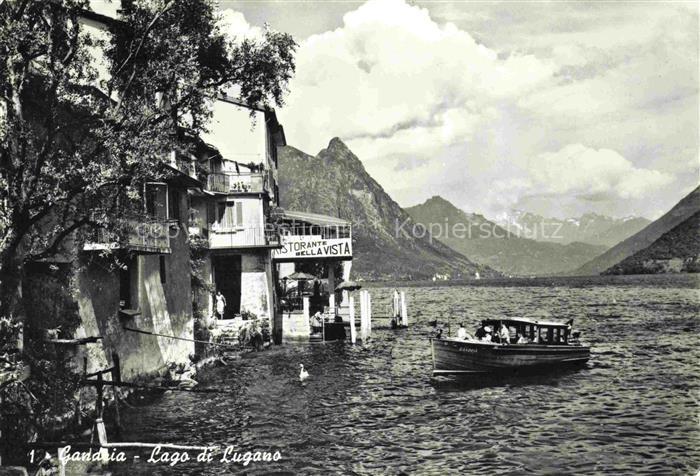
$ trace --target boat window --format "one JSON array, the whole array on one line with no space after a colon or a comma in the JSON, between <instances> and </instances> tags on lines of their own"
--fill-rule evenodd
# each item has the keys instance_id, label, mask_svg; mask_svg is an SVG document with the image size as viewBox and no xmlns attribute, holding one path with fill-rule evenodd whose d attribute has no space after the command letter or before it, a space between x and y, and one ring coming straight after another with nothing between
<instances>
[{"instance_id":1,"label":"boat window","mask_svg":"<svg viewBox=\"0 0 700 476\"><path fill-rule=\"evenodd\" d=\"M548 344L554 342L554 328L540 327L538 331L539 338L539 342Z\"/></svg>"},{"instance_id":2,"label":"boat window","mask_svg":"<svg viewBox=\"0 0 700 476\"><path fill-rule=\"evenodd\" d=\"M525 337L530 340L532 340L534 336L534 330L532 325L530 325L524 324L520 329L521 334Z\"/></svg>"},{"instance_id":3,"label":"boat window","mask_svg":"<svg viewBox=\"0 0 700 476\"><path fill-rule=\"evenodd\" d=\"M558 328L557 331L557 343L562 344L566 343L566 329L564 328Z\"/></svg>"}]
</instances>

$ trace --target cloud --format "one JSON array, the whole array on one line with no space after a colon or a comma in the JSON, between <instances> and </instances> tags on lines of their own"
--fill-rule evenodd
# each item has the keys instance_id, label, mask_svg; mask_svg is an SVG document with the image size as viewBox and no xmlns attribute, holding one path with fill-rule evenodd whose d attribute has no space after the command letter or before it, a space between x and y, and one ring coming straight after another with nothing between
<instances>
[{"instance_id":1,"label":"cloud","mask_svg":"<svg viewBox=\"0 0 700 476\"><path fill-rule=\"evenodd\" d=\"M293 142L304 150L315 151L322 147L330 136L340 136L362 151L366 158L379 157L408 138L410 144L404 146L425 151L466 139L472 134L475 122L488 113L492 104L526 93L552 78L554 67L530 55L512 55L500 60L497 52L477 43L472 36L450 23L440 25L433 21L426 9L407 5L403 0L371 0L358 9L345 15L343 27L310 37L301 44L297 58L297 74L291 85L292 92L283 113Z\"/></svg>"},{"instance_id":2,"label":"cloud","mask_svg":"<svg viewBox=\"0 0 700 476\"><path fill-rule=\"evenodd\" d=\"M556 195L574 195L594 201L617 198L626 199L644 197L649 190L664 187L673 181L673 175L663 172L635 167L631 162L613 150L589 148L581 144L570 144L556 152L542 154L530 161L528 169L531 181L531 191Z\"/></svg>"},{"instance_id":3,"label":"cloud","mask_svg":"<svg viewBox=\"0 0 700 476\"><path fill-rule=\"evenodd\" d=\"M698 67L697 6L650 3L621 4L580 2L552 3L496 3L424 2L425 8L398 0L371 0L343 16L342 24L334 17L331 30L312 35L299 43L297 70L285 108L279 111L290 144L312 154L324 147L332 136L341 137L363 162L372 176L402 205L413 205L437 193L469 211L494 214L514 205L531 206L541 214L557 208L561 214L591 211L621 216L631 213L652 215L660 207L673 206L681 191L698 180ZM227 29L242 36L256 31L241 14L229 13Z\"/></svg>"},{"instance_id":4,"label":"cloud","mask_svg":"<svg viewBox=\"0 0 700 476\"><path fill-rule=\"evenodd\" d=\"M263 32L261 28L251 25L242 13L228 9L220 11L220 16L218 21L218 25L227 36L233 40L248 38L253 39L261 39L263 36Z\"/></svg>"}]
</instances>

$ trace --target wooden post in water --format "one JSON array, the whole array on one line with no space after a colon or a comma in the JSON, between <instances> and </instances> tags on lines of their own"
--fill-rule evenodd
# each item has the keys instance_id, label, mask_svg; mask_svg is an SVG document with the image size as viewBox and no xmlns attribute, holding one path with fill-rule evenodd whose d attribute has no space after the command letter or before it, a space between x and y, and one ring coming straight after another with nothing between
<instances>
[{"instance_id":1,"label":"wooden post in water","mask_svg":"<svg viewBox=\"0 0 700 476\"><path fill-rule=\"evenodd\" d=\"M407 307L406 302L405 291L401 291L401 320L403 325L406 326L408 325L407 314Z\"/></svg>"},{"instance_id":2,"label":"wooden post in water","mask_svg":"<svg viewBox=\"0 0 700 476\"><path fill-rule=\"evenodd\" d=\"M368 336L371 336L372 328L371 321L372 311L371 296L369 292L370 291L365 291L366 295L367 307L367 320L368 332Z\"/></svg>"},{"instance_id":3,"label":"wooden post in water","mask_svg":"<svg viewBox=\"0 0 700 476\"><path fill-rule=\"evenodd\" d=\"M360 291L360 337L364 344L366 338L366 303L364 293L364 291Z\"/></svg>"},{"instance_id":4,"label":"wooden post in water","mask_svg":"<svg viewBox=\"0 0 700 476\"><path fill-rule=\"evenodd\" d=\"M396 289L393 291L392 300L392 318L396 318L400 315L399 296L398 292Z\"/></svg>"},{"instance_id":5,"label":"wooden post in water","mask_svg":"<svg viewBox=\"0 0 700 476\"><path fill-rule=\"evenodd\" d=\"M368 312L367 303L367 291L363 291L360 294L360 299L362 311L362 342L365 343L369 337L369 327L368 320L369 322L368 316L369 316Z\"/></svg>"},{"instance_id":6,"label":"wooden post in water","mask_svg":"<svg viewBox=\"0 0 700 476\"><path fill-rule=\"evenodd\" d=\"M349 303L349 313L350 329L351 343L354 344L356 343L356 336L355 319L354 298L350 296Z\"/></svg>"}]
</instances>

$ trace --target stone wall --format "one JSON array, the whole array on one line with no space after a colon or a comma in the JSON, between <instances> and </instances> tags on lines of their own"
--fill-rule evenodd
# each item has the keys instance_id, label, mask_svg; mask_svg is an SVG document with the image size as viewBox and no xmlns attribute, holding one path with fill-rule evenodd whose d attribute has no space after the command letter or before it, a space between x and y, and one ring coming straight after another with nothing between
<instances>
[{"instance_id":1,"label":"stone wall","mask_svg":"<svg viewBox=\"0 0 700 476\"><path fill-rule=\"evenodd\" d=\"M131 303L127 307L138 308L140 314L129 316L119 312L120 298L119 266L113 257L102 257L97 253L82 253L75 263L34 265L30 268L24 284L28 320L40 339L47 329L57 329L54 337L67 338L102 337L101 341L75 347L65 347L66 351L74 353L77 367L82 371L82 358L87 357L88 373L109 366L114 352L120 356L123 379L129 380L135 377L163 372L167 363L187 363L194 352L194 344L190 342L126 331L126 327L167 335L193 339L192 297L190 282L189 252L185 233L173 234L171 240L171 255L141 254L129 258L124 252L119 252L119 261L131 265ZM161 275L161 258L164 265L164 283Z\"/></svg>"},{"instance_id":2,"label":"stone wall","mask_svg":"<svg viewBox=\"0 0 700 476\"><path fill-rule=\"evenodd\" d=\"M75 337L103 336L103 341L85 346L86 355L88 359L88 372L106 367L111 360L111 354L115 352L120 355L123 379L154 369L141 369L141 359L139 354L143 345L148 345L141 335L124 331L123 326L136 327L132 319L120 318L119 313L119 273L109 261L94 257L87 257L77 276L78 287L77 298L80 311L81 326L76 333Z\"/></svg>"}]
</instances>

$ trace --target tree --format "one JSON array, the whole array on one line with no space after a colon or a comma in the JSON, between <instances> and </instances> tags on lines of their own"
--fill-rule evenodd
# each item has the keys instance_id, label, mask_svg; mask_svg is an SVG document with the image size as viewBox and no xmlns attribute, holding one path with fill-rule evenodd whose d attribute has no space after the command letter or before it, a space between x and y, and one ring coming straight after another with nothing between
<instances>
[{"instance_id":1,"label":"tree","mask_svg":"<svg viewBox=\"0 0 700 476\"><path fill-rule=\"evenodd\" d=\"M64 244L95 227L112 226L103 217L113 217L130 209L140 198L140 184L147 179L156 179L166 173L159 165L166 152L187 147L188 138L195 138L208 127L211 102L221 90L236 87L242 101L260 106L281 105L294 69L295 42L289 35L266 29L261 40L230 40L217 24L217 13L210 0L123 0L118 18L107 21L108 40L88 33L81 20L89 16L89 0L55 0L51 1L13 0L0 2L0 317L22 320L21 284L26 263L51 257L64 250ZM108 74L103 78L95 64L95 53L105 57ZM108 210L102 218L93 213L96 202Z\"/></svg>"}]
</instances>

